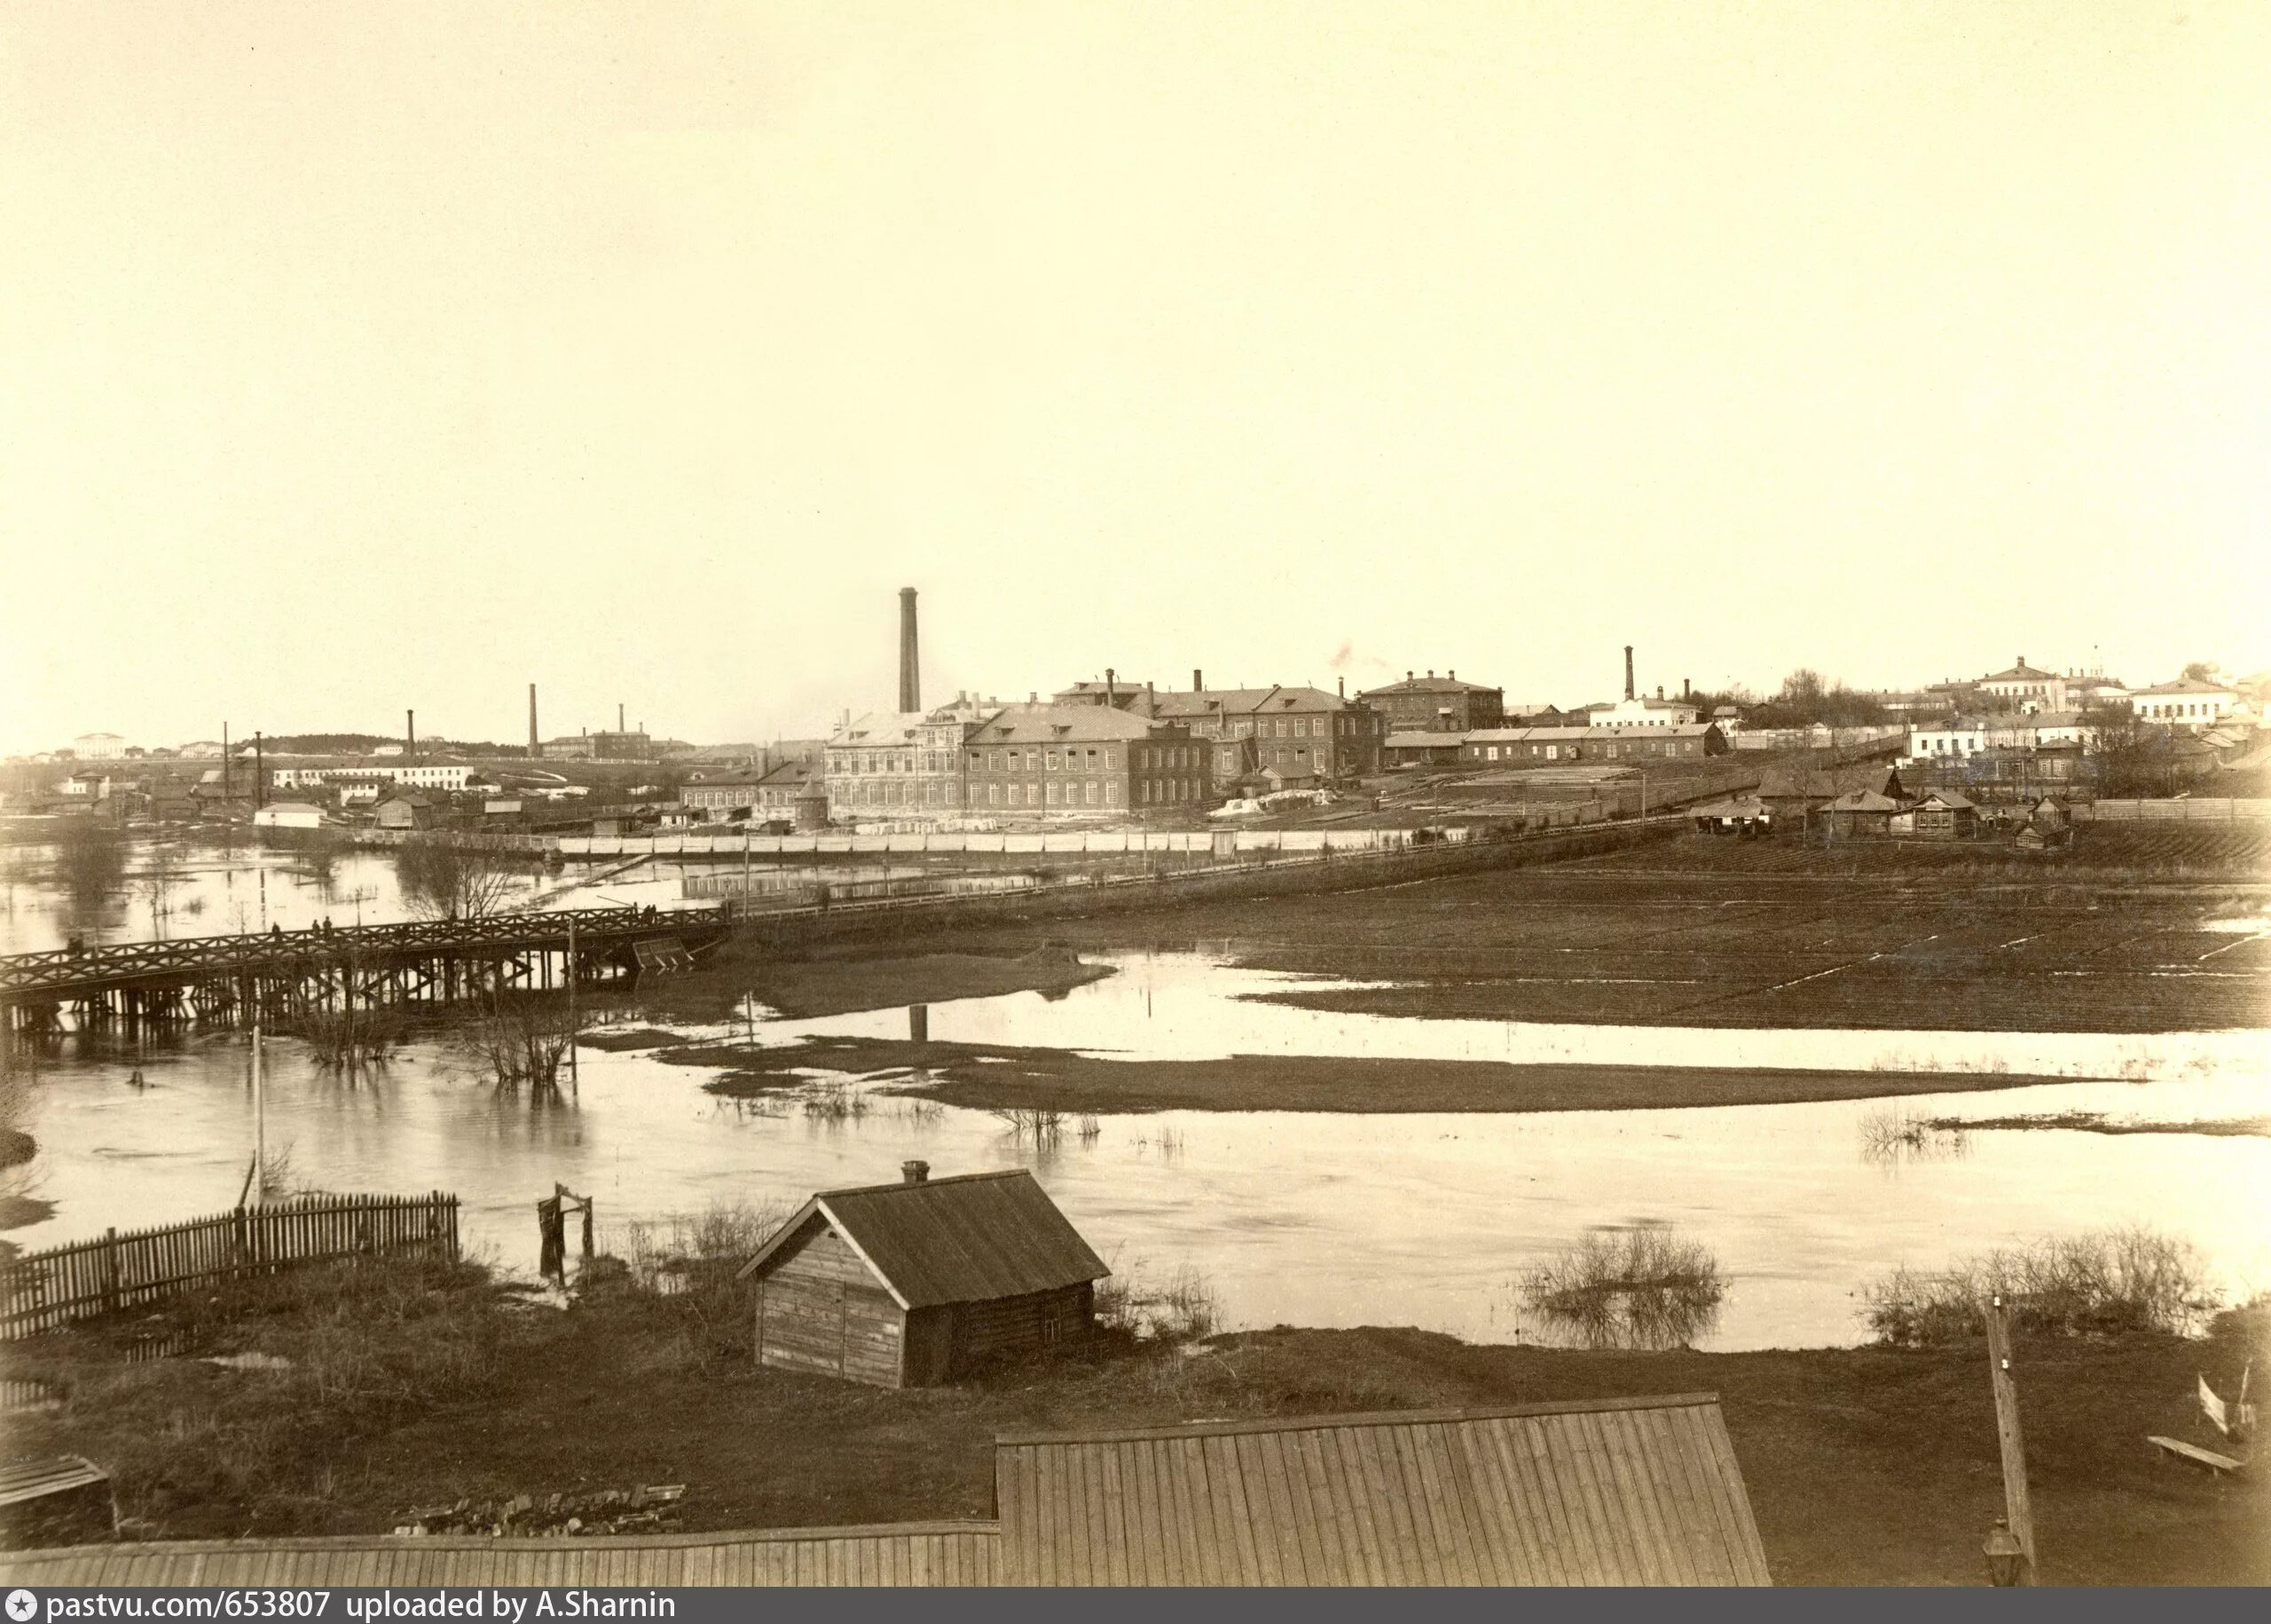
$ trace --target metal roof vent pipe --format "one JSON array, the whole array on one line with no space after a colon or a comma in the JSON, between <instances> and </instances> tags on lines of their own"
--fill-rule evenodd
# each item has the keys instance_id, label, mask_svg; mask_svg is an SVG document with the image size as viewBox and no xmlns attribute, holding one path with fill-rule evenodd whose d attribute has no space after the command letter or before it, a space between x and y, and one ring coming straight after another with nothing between
<instances>
[{"instance_id":1,"label":"metal roof vent pipe","mask_svg":"<svg viewBox=\"0 0 2271 1624\"><path fill-rule=\"evenodd\" d=\"M927 1182L930 1170L928 1161L918 1159L910 1159L902 1163L903 1180L906 1184L915 1185Z\"/></svg>"}]
</instances>

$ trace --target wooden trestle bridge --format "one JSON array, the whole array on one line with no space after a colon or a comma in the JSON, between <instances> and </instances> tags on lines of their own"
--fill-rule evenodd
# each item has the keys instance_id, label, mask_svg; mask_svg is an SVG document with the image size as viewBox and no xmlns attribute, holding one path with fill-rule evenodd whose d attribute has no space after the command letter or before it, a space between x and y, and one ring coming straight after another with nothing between
<instances>
[{"instance_id":1,"label":"wooden trestle bridge","mask_svg":"<svg viewBox=\"0 0 2271 1624\"><path fill-rule=\"evenodd\" d=\"M538 990L593 982L622 982L648 971L680 968L729 933L735 912L730 901L717 907L666 911L630 906L504 914L327 930L310 930L116 944L0 957L0 1004L8 1031L52 1028L68 1013L75 1021L285 1018L321 1009L452 1000L499 991Z\"/></svg>"}]
</instances>

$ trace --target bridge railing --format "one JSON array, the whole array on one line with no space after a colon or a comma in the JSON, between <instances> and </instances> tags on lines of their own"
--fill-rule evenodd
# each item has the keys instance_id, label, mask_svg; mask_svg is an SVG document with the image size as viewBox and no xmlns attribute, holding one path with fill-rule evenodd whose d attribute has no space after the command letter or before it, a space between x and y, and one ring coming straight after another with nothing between
<instances>
[{"instance_id":1,"label":"bridge railing","mask_svg":"<svg viewBox=\"0 0 2271 1624\"><path fill-rule=\"evenodd\" d=\"M91 945L76 952L64 949L0 957L0 995L175 972L209 973L217 969L263 968L295 961L334 961L365 953L565 944L571 922L580 938L597 942L644 930L722 923L727 915L721 908L680 909L657 913L632 906L486 915L460 920L413 921L330 930L307 930Z\"/></svg>"}]
</instances>

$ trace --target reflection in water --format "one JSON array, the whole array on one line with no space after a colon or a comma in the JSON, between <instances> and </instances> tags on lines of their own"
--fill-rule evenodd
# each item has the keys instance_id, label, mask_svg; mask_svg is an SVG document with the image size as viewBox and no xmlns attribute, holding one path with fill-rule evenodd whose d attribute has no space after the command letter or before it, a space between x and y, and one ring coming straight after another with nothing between
<instances>
[{"instance_id":1,"label":"reflection in water","mask_svg":"<svg viewBox=\"0 0 2271 1624\"><path fill-rule=\"evenodd\" d=\"M1726 1289L1711 1252L1659 1222L1644 1222L1621 1229L1599 1228L1590 1231L1575 1245L1524 1274L1521 1298L1553 1334L1548 1338L1587 1348L1654 1351L1689 1346L1715 1330Z\"/></svg>"},{"instance_id":2,"label":"reflection in water","mask_svg":"<svg viewBox=\"0 0 2271 1624\"><path fill-rule=\"evenodd\" d=\"M1520 1274L1591 1227L1656 1220L1707 1243L1727 1283L1716 1321L1687 1333L1698 1345L1730 1348L1834 1345L1866 1335L1859 1288L1901 1265L1937 1269L1961 1252L2082 1230L2145 1222L2196 1243L2228 1301L2271 1282L2271 1139L2177 1134L2109 1135L2059 1131L1973 1135L1966 1157L1908 1159L1892 1180L1856 1156L1860 1118L1883 1101L1552 1113L1159 1112L1068 1120L1040 1143L986 1111L892 1095L882 1084L813 1071L805 1079L868 1101L807 1114L803 1088L738 1101L705 1093L710 1069L671 1063L653 1050L582 1050L579 1089L516 1097L462 1076L450 1022L415 1022L388 1064L353 1080L320 1066L303 1042L271 1040L265 1070L269 1146L290 1145L301 1181L330 1190L459 1193L468 1247L525 1269L532 1204L559 1183L595 1196L605 1221L658 1221L720 1204L800 1201L817 1189L895 1181L909 1157L931 1161L936 1175L1032 1167L1100 1254L1194 1267L1215 1286L1227 1327L1410 1325L1495 1342L1532 1334L1545 1318L1519 1299ZM20 1048L39 1195L55 1205L5 1232L32 1248L224 1210L238 1197L254 1140L245 1033L188 1028L56 1033ZM1248 1052L1292 1011L1234 997L1262 980L1189 955L1120 955L1116 974L1050 1004L1030 993L930 1005L931 1034L1028 1043L1078 1029L1139 1050ZM2271 1076L2234 1069L2161 1083L2050 1083L1997 1094L1996 1110L2032 1116L2087 1110L2171 1121L2271 1113ZM1352 1053L1464 1047L1470 1023L1375 1020ZM1920 1118L1978 1110L1978 1096L1937 1094L1906 1102ZM874 1016L884 1036L907 1033L904 1007ZM705 1033L741 1040L746 1016Z\"/></svg>"},{"instance_id":3,"label":"reflection in water","mask_svg":"<svg viewBox=\"0 0 2271 1624\"><path fill-rule=\"evenodd\" d=\"M1933 1118L1911 1111L1905 1104L1898 1103L1869 1109L1860 1118L1859 1134L1863 1160L1888 1170L1919 1161L1961 1158L1969 1151L1968 1135L1959 1126L1945 1126Z\"/></svg>"}]
</instances>

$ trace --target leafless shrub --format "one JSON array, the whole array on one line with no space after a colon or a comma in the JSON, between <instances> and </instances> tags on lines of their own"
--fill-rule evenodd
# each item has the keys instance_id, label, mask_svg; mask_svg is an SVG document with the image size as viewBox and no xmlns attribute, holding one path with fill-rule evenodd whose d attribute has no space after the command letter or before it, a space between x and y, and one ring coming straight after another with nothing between
<instances>
[{"instance_id":1,"label":"leafless shrub","mask_svg":"<svg viewBox=\"0 0 2271 1624\"><path fill-rule=\"evenodd\" d=\"M2023 1246L1989 1251L1933 1274L1901 1267L1870 1285L1866 1294L1867 1322L1878 1342L1895 1346L1932 1346L1961 1343L1984 1334L1984 1311L1997 1294L2008 1304L2016 1329L2040 1335L2103 1337L2143 1333L2188 1335L2197 1332L2219 1306L2195 1248L2181 1240L2141 1226L2041 1239Z\"/></svg>"},{"instance_id":2,"label":"leafless shrub","mask_svg":"<svg viewBox=\"0 0 2271 1624\"><path fill-rule=\"evenodd\" d=\"M1519 1291L1530 1307L1558 1330L1576 1336L1587 1347L1655 1349L1686 1345L1714 1325L1725 1290L1714 1256L1700 1243L1684 1240L1669 1225L1644 1224L1619 1231L1591 1231L1568 1248L1523 1272Z\"/></svg>"},{"instance_id":3,"label":"leafless shrub","mask_svg":"<svg viewBox=\"0 0 2271 1624\"><path fill-rule=\"evenodd\" d=\"M823 1083L808 1091L803 1101L803 1112L809 1118L831 1123L864 1119L870 1112L873 1103L865 1094L841 1080Z\"/></svg>"},{"instance_id":4,"label":"leafless shrub","mask_svg":"<svg viewBox=\"0 0 2271 1624\"><path fill-rule=\"evenodd\" d=\"M1968 1144L1963 1131L1927 1118L1916 1116L1901 1105L1875 1108L1861 1116L1859 1127L1864 1159L1888 1164L1942 1155L1961 1156Z\"/></svg>"},{"instance_id":5,"label":"leafless shrub","mask_svg":"<svg viewBox=\"0 0 2271 1624\"><path fill-rule=\"evenodd\" d=\"M997 1108L989 1113L1003 1124L1006 1131L1015 1139L1038 1145L1053 1144L1061 1137L1063 1123L1061 1113L1054 1108Z\"/></svg>"},{"instance_id":6,"label":"leafless shrub","mask_svg":"<svg viewBox=\"0 0 2271 1624\"><path fill-rule=\"evenodd\" d=\"M1098 1323L1106 1330L1123 1332L1138 1340L1165 1345L1202 1340L1213 1335L1220 1321L1219 1303L1210 1281L1191 1265L1180 1265L1157 1281L1146 1278L1146 1262L1138 1259L1096 1286L1095 1306Z\"/></svg>"},{"instance_id":7,"label":"leafless shrub","mask_svg":"<svg viewBox=\"0 0 2271 1624\"><path fill-rule=\"evenodd\" d=\"M526 1087L541 1094L554 1090L574 1035L564 992L502 992L492 994L456 1026L454 1042L461 1067L507 1090Z\"/></svg>"},{"instance_id":8,"label":"leafless shrub","mask_svg":"<svg viewBox=\"0 0 2271 1624\"><path fill-rule=\"evenodd\" d=\"M1076 1123L1076 1133L1080 1142L1085 1145L1093 1145L1101 1136L1101 1125L1098 1117L1092 1113L1084 1113L1078 1118Z\"/></svg>"}]
</instances>

